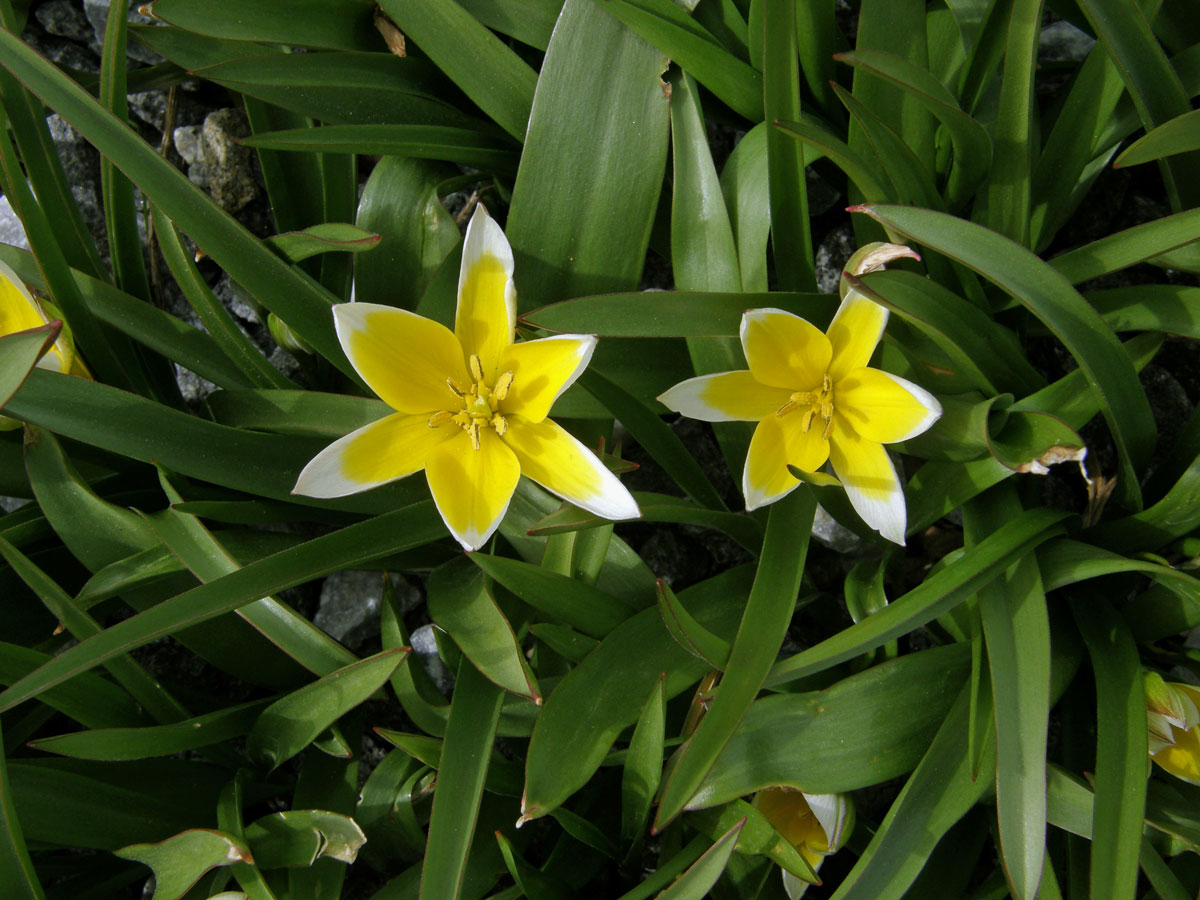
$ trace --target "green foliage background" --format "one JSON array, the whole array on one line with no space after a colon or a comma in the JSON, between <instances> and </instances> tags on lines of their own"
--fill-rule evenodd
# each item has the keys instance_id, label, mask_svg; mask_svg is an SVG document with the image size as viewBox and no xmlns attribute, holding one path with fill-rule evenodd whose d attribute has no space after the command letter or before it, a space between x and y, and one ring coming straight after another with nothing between
<instances>
[{"instance_id":1,"label":"green foliage background","mask_svg":"<svg viewBox=\"0 0 1200 900\"><path fill-rule=\"evenodd\" d=\"M855 792L859 826L808 895L839 898L1195 897L1200 886L1198 788L1148 768L1143 666L1195 679L1198 657L1183 639L1199 622L1200 416L1164 445L1139 374L1165 342L1200 338L1200 119L1200 20L1189 0L860 0L849 17L825 0L155 0L155 27L127 28L124 3L113 3L99 77L61 71L20 41L25 3L0 0L0 186L23 222L32 252L0 244L0 258L62 309L95 382L34 369L45 335L0 337L0 402L25 428L0 435L0 493L33 501L0 517L0 884L11 898L133 897L152 866L158 900L239 892L253 899L783 897L779 868L804 876L807 865L746 799L777 784L815 793ZM614 417L671 489L637 494L647 522L720 531L751 560L673 592L633 549L638 532L591 518L524 482L490 551L464 556L447 536L420 477L332 502L290 495L299 469L330 440L384 415L340 351L329 306L351 296L452 320L461 236L441 197L475 190L512 241L524 333L583 332L602 336L592 367L554 408L581 438L612 438ZM733 510L653 398L684 377L744 366L736 336L742 311L772 305L827 326L837 298L816 292L814 227L805 168L846 197L856 240L910 243L923 258L852 282L893 313L878 364L932 390L947 409L937 427L904 445L909 547L883 546L833 486L807 485L761 514ZM245 110L278 234L257 238L128 127L127 91L175 87L188 78L225 88ZM408 573L427 587L416 619L385 590L378 646L359 659L290 606L283 592L347 568ZM1082 241L1070 227L1109 165L1142 166L1171 213ZM52 109L100 151L111 266L86 231L44 122ZM221 266L301 350L296 381L278 372L236 325L197 271L189 242ZM152 221L156 252L205 327L196 329L157 306L137 219ZM1098 39L1084 59L1037 70L1039 37L1049 12ZM168 638L206 667L207 690L149 673L144 648ZM438 626L440 656L458 677L448 698L408 651L409 629L425 615ZM809 543L816 503L862 540L851 557ZM1033 467L1089 446L1087 496L1070 463L1048 476L1071 496L1051 506ZM199 410L181 400L172 362L218 386ZM734 424L714 432L731 471L739 473L749 435ZM129 38L156 49L165 63L127 71ZM643 273L666 262L675 290L642 294ZM372 769L361 757L364 736L389 750ZM1098 280L1138 265L1138 278L1102 289ZM360 162L380 156L359 196Z\"/></svg>"}]
</instances>

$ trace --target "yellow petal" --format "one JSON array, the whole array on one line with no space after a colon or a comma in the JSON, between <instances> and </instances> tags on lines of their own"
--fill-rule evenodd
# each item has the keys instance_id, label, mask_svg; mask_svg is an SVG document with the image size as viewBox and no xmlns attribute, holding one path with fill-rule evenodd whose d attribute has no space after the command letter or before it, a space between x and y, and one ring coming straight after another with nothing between
<instances>
[{"instance_id":1,"label":"yellow petal","mask_svg":"<svg viewBox=\"0 0 1200 900\"><path fill-rule=\"evenodd\" d=\"M627 519L640 517L640 510L629 492L596 455L552 420L546 419L536 423L516 416L508 419L508 427L503 439L518 457L522 473L564 499L590 512L608 519Z\"/></svg>"},{"instance_id":2,"label":"yellow petal","mask_svg":"<svg viewBox=\"0 0 1200 900\"><path fill-rule=\"evenodd\" d=\"M470 379L459 341L451 331L441 324L401 309L369 303L350 303L333 306L336 329L342 348L358 373L385 403L400 412L418 414L462 406L447 384L447 378L452 378L460 385L469 387Z\"/></svg>"},{"instance_id":3,"label":"yellow petal","mask_svg":"<svg viewBox=\"0 0 1200 900\"><path fill-rule=\"evenodd\" d=\"M752 510L775 501L790 492L800 483L787 471L788 455L787 441L779 418L772 414L760 421L751 439L743 475L743 491L747 510Z\"/></svg>"},{"instance_id":4,"label":"yellow petal","mask_svg":"<svg viewBox=\"0 0 1200 900\"><path fill-rule=\"evenodd\" d=\"M14 270L0 261L0 336L6 335L43 326L47 321L36 302Z\"/></svg>"},{"instance_id":5,"label":"yellow petal","mask_svg":"<svg viewBox=\"0 0 1200 900\"><path fill-rule=\"evenodd\" d=\"M460 429L455 436L437 446L430 454L426 464L426 473L432 495L438 510L450 531L466 550L476 550L488 540L497 528L507 509L520 477L521 469L516 456L490 428L481 429L479 450L474 449L469 435Z\"/></svg>"},{"instance_id":6,"label":"yellow petal","mask_svg":"<svg viewBox=\"0 0 1200 900\"><path fill-rule=\"evenodd\" d=\"M829 458L830 450L830 442L824 437L825 421L818 417L814 417L807 432L803 430L805 418L805 410L797 410L779 418L786 445L787 464L807 472L815 472L821 468Z\"/></svg>"},{"instance_id":7,"label":"yellow petal","mask_svg":"<svg viewBox=\"0 0 1200 900\"><path fill-rule=\"evenodd\" d=\"M1152 756L1153 761L1170 773L1193 784L1200 785L1200 727L1185 731L1173 728L1176 744L1167 747Z\"/></svg>"},{"instance_id":8,"label":"yellow petal","mask_svg":"<svg viewBox=\"0 0 1200 900\"><path fill-rule=\"evenodd\" d=\"M867 365L880 339L888 317L888 311L853 289L847 293L830 325L827 334L832 347L832 360L829 371L835 384L853 370Z\"/></svg>"},{"instance_id":9,"label":"yellow petal","mask_svg":"<svg viewBox=\"0 0 1200 900\"><path fill-rule=\"evenodd\" d=\"M903 546L906 529L906 511L903 491L892 463L881 443L859 436L840 416L835 416L831 442L830 458L837 476L843 483L853 507L866 524L880 533L885 538Z\"/></svg>"},{"instance_id":10,"label":"yellow petal","mask_svg":"<svg viewBox=\"0 0 1200 900\"><path fill-rule=\"evenodd\" d=\"M667 407L688 417L705 421L757 421L775 413L790 397L790 390L760 384L748 369L696 377L677 384L657 398Z\"/></svg>"},{"instance_id":11,"label":"yellow petal","mask_svg":"<svg viewBox=\"0 0 1200 900\"><path fill-rule=\"evenodd\" d=\"M499 408L505 415L516 414L530 421L538 422L545 418L558 396L573 383L589 363L597 341L595 335L561 335L513 344L502 349L497 367L498 378L511 371L513 378L507 396L499 402Z\"/></svg>"},{"instance_id":12,"label":"yellow petal","mask_svg":"<svg viewBox=\"0 0 1200 900\"><path fill-rule=\"evenodd\" d=\"M793 391L807 391L819 388L828 369L832 352L830 342L822 332L804 319L779 309L766 308L747 311L743 316L740 331L742 345L750 370L756 379L763 384Z\"/></svg>"},{"instance_id":13,"label":"yellow petal","mask_svg":"<svg viewBox=\"0 0 1200 900\"><path fill-rule=\"evenodd\" d=\"M798 850L808 849L813 854L812 858L805 854L810 864L814 864L820 855L819 850L827 848L826 834L821 823L813 812L803 791L780 787L761 790L754 797L753 804L765 817L782 837Z\"/></svg>"},{"instance_id":14,"label":"yellow petal","mask_svg":"<svg viewBox=\"0 0 1200 900\"><path fill-rule=\"evenodd\" d=\"M836 414L845 416L857 433L870 440L886 443L906 440L926 431L941 415L941 404L926 390L902 378L880 370L863 367L854 370L835 384L834 399Z\"/></svg>"},{"instance_id":15,"label":"yellow petal","mask_svg":"<svg viewBox=\"0 0 1200 900\"><path fill-rule=\"evenodd\" d=\"M465 434L455 424L431 429L428 424L428 416L397 413L367 425L343 437L326 448L308 463L299 476L293 493L322 498L339 497L366 490L413 473L423 468L429 455L436 446L457 434Z\"/></svg>"},{"instance_id":16,"label":"yellow petal","mask_svg":"<svg viewBox=\"0 0 1200 900\"><path fill-rule=\"evenodd\" d=\"M512 278L514 265L511 249L500 227L492 220L483 206L478 205L469 223L464 241L460 271L455 331L468 357L473 354L479 355L486 380L490 383L497 373L496 367L501 351L512 342L516 319L516 291Z\"/></svg>"}]
</instances>

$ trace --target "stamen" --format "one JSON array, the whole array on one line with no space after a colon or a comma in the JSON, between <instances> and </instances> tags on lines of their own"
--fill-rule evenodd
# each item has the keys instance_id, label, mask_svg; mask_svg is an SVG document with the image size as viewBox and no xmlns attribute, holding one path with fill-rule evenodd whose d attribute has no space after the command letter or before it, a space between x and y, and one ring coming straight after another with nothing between
<instances>
[{"instance_id":1,"label":"stamen","mask_svg":"<svg viewBox=\"0 0 1200 900\"><path fill-rule=\"evenodd\" d=\"M473 380L478 385L483 382L484 378L480 357L476 354L472 354L469 360L470 369Z\"/></svg>"},{"instance_id":2,"label":"stamen","mask_svg":"<svg viewBox=\"0 0 1200 900\"><path fill-rule=\"evenodd\" d=\"M505 399L512 385L514 378L514 373L510 371L502 374L497 381L495 387L492 392L492 397L497 400L501 400Z\"/></svg>"},{"instance_id":3,"label":"stamen","mask_svg":"<svg viewBox=\"0 0 1200 900\"><path fill-rule=\"evenodd\" d=\"M810 430L814 414L814 410L811 406L806 413L802 425L802 430L806 435Z\"/></svg>"},{"instance_id":4,"label":"stamen","mask_svg":"<svg viewBox=\"0 0 1200 900\"><path fill-rule=\"evenodd\" d=\"M490 424L494 428L498 435L503 436L507 430L507 422L506 418L497 413L492 418Z\"/></svg>"},{"instance_id":5,"label":"stamen","mask_svg":"<svg viewBox=\"0 0 1200 900\"><path fill-rule=\"evenodd\" d=\"M472 444L474 450L479 450L481 446L480 437L480 428L479 424L472 422L467 428Z\"/></svg>"},{"instance_id":6,"label":"stamen","mask_svg":"<svg viewBox=\"0 0 1200 900\"><path fill-rule=\"evenodd\" d=\"M452 378L448 377L446 383L448 387L454 395L461 398L465 397L466 389L457 384Z\"/></svg>"},{"instance_id":7,"label":"stamen","mask_svg":"<svg viewBox=\"0 0 1200 900\"><path fill-rule=\"evenodd\" d=\"M428 424L430 428L435 428L454 423L455 418L455 414L447 410L443 410L435 413L430 418Z\"/></svg>"}]
</instances>

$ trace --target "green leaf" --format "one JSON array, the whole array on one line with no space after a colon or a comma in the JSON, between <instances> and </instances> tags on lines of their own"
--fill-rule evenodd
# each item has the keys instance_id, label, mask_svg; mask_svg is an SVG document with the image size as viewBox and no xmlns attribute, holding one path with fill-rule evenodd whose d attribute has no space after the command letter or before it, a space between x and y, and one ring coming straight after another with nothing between
<instances>
[{"instance_id":1,"label":"green leaf","mask_svg":"<svg viewBox=\"0 0 1200 900\"><path fill-rule=\"evenodd\" d=\"M294 263L319 254L337 251L357 253L373 249L380 243L380 235L346 223L329 222L318 224L302 230L275 235L267 239L268 243L288 261Z\"/></svg>"},{"instance_id":2,"label":"green leaf","mask_svg":"<svg viewBox=\"0 0 1200 900\"><path fill-rule=\"evenodd\" d=\"M437 185L448 177L450 171L443 165L415 160L387 158L379 163L368 178L358 209L356 224L381 235L381 245L372 253L355 259L355 296L358 301L379 303L414 310L438 269L461 241L457 225L439 200ZM399 271L407 274L402 280L395 277Z\"/></svg>"},{"instance_id":3,"label":"green leaf","mask_svg":"<svg viewBox=\"0 0 1200 900\"><path fill-rule=\"evenodd\" d=\"M212 292L200 274L192 255L187 250L173 222L154 207L152 213L155 237L164 259L183 295L223 353L238 369L240 376L239 381L249 386L284 388L294 385L269 363ZM222 386L232 386L223 379Z\"/></svg>"},{"instance_id":4,"label":"green leaf","mask_svg":"<svg viewBox=\"0 0 1200 900\"><path fill-rule=\"evenodd\" d=\"M663 694L663 680L661 677L655 684L639 716L631 738L622 773L621 788L621 839L626 842L633 842L641 838L661 779L665 733L665 706Z\"/></svg>"},{"instance_id":5,"label":"green leaf","mask_svg":"<svg viewBox=\"0 0 1200 900\"><path fill-rule=\"evenodd\" d=\"M392 512L303 543L294 548L276 553L219 579L186 592L108 628L51 659L0 694L0 710L7 709L113 657L186 626L195 625L257 599L316 578L341 568L353 568L371 560L428 542L443 535L445 529L431 501Z\"/></svg>"},{"instance_id":6,"label":"green leaf","mask_svg":"<svg viewBox=\"0 0 1200 900\"><path fill-rule=\"evenodd\" d=\"M1189 210L1113 233L1056 257L1049 264L1073 284L1091 280L1167 253L1196 241L1200 228L1200 210Z\"/></svg>"},{"instance_id":7,"label":"green leaf","mask_svg":"<svg viewBox=\"0 0 1200 900\"><path fill-rule=\"evenodd\" d=\"M683 648L715 669L724 670L728 665L731 648L729 644L706 629L684 608L665 580L660 579L658 583L659 593L658 607L665 626L673 639Z\"/></svg>"},{"instance_id":8,"label":"green leaf","mask_svg":"<svg viewBox=\"0 0 1200 900\"><path fill-rule=\"evenodd\" d=\"M361 829L354 819L331 811L310 809L294 809L265 816L246 826L245 837L257 865L263 868L310 866L323 857L352 865L366 839Z\"/></svg>"},{"instance_id":9,"label":"green leaf","mask_svg":"<svg viewBox=\"0 0 1200 900\"><path fill-rule=\"evenodd\" d=\"M298 663L319 676L327 675L354 662L356 658L333 639L287 605L272 597L264 597L240 608L237 614L269 641ZM165 510L145 517L162 541L203 584L239 570L239 563L196 517L170 507ZM160 481L169 500L174 505L182 500L166 476L160 472Z\"/></svg>"},{"instance_id":10,"label":"green leaf","mask_svg":"<svg viewBox=\"0 0 1200 900\"><path fill-rule=\"evenodd\" d=\"M526 310L560 298L637 289L662 184L666 158L669 111L659 78L666 64L663 54L647 44L592 0L566 0L553 33L540 73L507 224L507 234L514 251L521 310ZM588 198L587 202L572 201L562 194L562 185L571 185L571 197Z\"/></svg>"},{"instance_id":11,"label":"green leaf","mask_svg":"<svg viewBox=\"0 0 1200 900\"><path fill-rule=\"evenodd\" d=\"M557 0L457 0L460 4L484 25L540 50L546 50L562 4Z\"/></svg>"},{"instance_id":12,"label":"green leaf","mask_svg":"<svg viewBox=\"0 0 1200 900\"><path fill-rule=\"evenodd\" d=\"M998 325L978 307L932 281L909 272L890 271L871 274L862 279L847 274L845 282L898 315L930 338L975 385L986 393L1010 391L1024 394L1044 386L1044 379L1028 361L1014 334Z\"/></svg>"},{"instance_id":13,"label":"green leaf","mask_svg":"<svg viewBox=\"0 0 1200 900\"><path fill-rule=\"evenodd\" d=\"M467 559L458 558L440 566L430 576L427 592L430 618L450 635L464 655L489 680L501 688L540 704L541 698L537 682L525 659L520 642L485 581L483 573Z\"/></svg>"},{"instance_id":14,"label":"green leaf","mask_svg":"<svg viewBox=\"0 0 1200 900\"><path fill-rule=\"evenodd\" d=\"M702 84L738 114L752 121L759 121L763 115L762 76L758 71L740 60L723 47L719 41L681 6L666 0L610 0L603 8L680 66L682 70Z\"/></svg>"},{"instance_id":15,"label":"green leaf","mask_svg":"<svg viewBox=\"0 0 1200 900\"><path fill-rule=\"evenodd\" d=\"M32 741L31 745L45 751L76 758L100 760L133 760L172 755L209 746L244 735L248 732L267 702L260 700L238 705L171 724L134 728L107 728L57 735Z\"/></svg>"},{"instance_id":16,"label":"green leaf","mask_svg":"<svg viewBox=\"0 0 1200 900\"><path fill-rule=\"evenodd\" d=\"M740 513L716 511L700 507L690 500L669 495L634 491L633 495L639 506L642 522L677 522L721 531L757 557L762 545L762 529L753 517ZM567 505L537 522L529 530L529 535L550 535L576 531L580 529L595 529L611 522L573 506Z\"/></svg>"},{"instance_id":17,"label":"green leaf","mask_svg":"<svg viewBox=\"0 0 1200 900\"><path fill-rule=\"evenodd\" d=\"M696 682L709 668L670 639L657 609L647 609L618 626L556 686L547 698L533 731L526 762L526 787L522 813L529 819L548 813L589 780L622 730L636 722L647 697L664 672L663 695L668 701ZM751 569L742 566L682 591L679 597L699 623L712 632L726 637L736 626L739 615L739 600L748 593ZM586 706L590 714L581 718L578 711Z\"/></svg>"},{"instance_id":18,"label":"green leaf","mask_svg":"<svg viewBox=\"0 0 1200 900\"><path fill-rule=\"evenodd\" d=\"M0 555L38 596L48 609L78 641L101 633L101 627L92 617L78 608L72 598L41 570L9 543L0 538ZM123 655L108 662L106 666L117 681L159 722L172 722L188 716L187 711L157 680L153 678L134 660Z\"/></svg>"},{"instance_id":19,"label":"green leaf","mask_svg":"<svg viewBox=\"0 0 1200 900\"><path fill-rule=\"evenodd\" d=\"M710 509L723 510L727 508L693 454L682 441L659 416L623 389L621 385L594 370L589 370L579 374L578 383L620 419L642 448L651 455L683 491L695 502Z\"/></svg>"},{"instance_id":20,"label":"green leaf","mask_svg":"<svg viewBox=\"0 0 1200 900\"><path fill-rule=\"evenodd\" d=\"M963 111L954 97L938 79L925 70L894 54L864 48L834 55L838 61L868 72L901 88L936 117L947 129L955 153L946 189L946 202L951 209L956 209L968 199L986 175L992 161L992 142L986 130L970 116Z\"/></svg>"},{"instance_id":21,"label":"green leaf","mask_svg":"<svg viewBox=\"0 0 1200 900\"><path fill-rule=\"evenodd\" d=\"M544 306L524 315L521 319L532 327L565 333L593 333L605 337L645 338L654 337L725 337L738 335L742 316L747 309L763 306L772 306L798 315L818 326L828 325L839 303L836 298L823 294L782 292L762 293L673 292L623 293L581 297Z\"/></svg>"},{"instance_id":22,"label":"green leaf","mask_svg":"<svg viewBox=\"0 0 1200 900\"><path fill-rule=\"evenodd\" d=\"M745 820L736 848L739 854L761 856L771 860L783 870L808 883L817 884L819 880L814 870L805 858L772 824L756 807L742 800L735 800L719 807L689 814L686 820L690 826L697 828L701 833L710 837L722 834L734 823Z\"/></svg>"},{"instance_id":23,"label":"green leaf","mask_svg":"<svg viewBox=\"0 0 1200 900\"><path fill-rule=\"evenodd\" d=\"M1036 508L1025 512L1000 526L953 566L949 566L928 577L924 582L866 619L775 665L767 684L775 686L818 672L879 646L932 620L962 602L1009 568L1012 564L1044 542L1061 534L1066 513L1045 508Z\"/></svg>"},{"instance_id":24,"label":"green leaf","mask_svg":"<svg viewBox=\"0 0 1200 900\"><path fill-rule=\"evenodd\" d=\"M429 898L454 898L460 894L473 838L500 713L502 691L483 677L465 657L459 668L439 766L438 783L430 819L429 834L422 870L421 896Z\"/></svg>"},{"instance_id":25,"label":"green leaf","mask_svg":"<svg viewBox=\"0 0 1200 900\"><path fill-rule=\"evenodd\" d=\"M908 780L856 864L832 896L838 900L898 900L916 877L941 836L978 802L991 787L990 779L972 778L967 746L968 690L964 688L920 763ZM994 749L985 751L984 769L994 766Z\"/></svg>"},{"instance_id":26,"label":"green leaf","mask_svg":"<svg viewBox=\"0 0 1200 900\"><path fill-rule=\"evenodd\" d=\"M52 322L41 327L0 337L0 409L4 406L15 392L21 387L29 373L42 357L54 344L61 330L61 322Z\"/></svg>"},{"instance_id":27,"label":"green leaf","mask_svg":"<svg viewBox=\"0 0 1200 900\"><path fill-rule=\"evenodd\" d=\"M1051 634L1043 587L1036 556L1027 554L1002 576L979 590L978 603L986 646L994 707L996 742L996 797L1001 851L1006 874L1016 897L1032 900L1042 878L1045 855L1046 792L1044 779L1050 694ZM994 528L994 523L1020 514L1022 508L1010 481L973 501L964 508L964 523L968 552Z\"/></svg>"},{"instance_id":28,"label":"green leaf","mask_svg":"<svg viewBox=\"0 0 1200 900\"><path fill-rule=\"evenodd\" d=\"M1193 110L1171 119L1156 127L1127 147L1116 159L1113 164L1115 169L1149 162L1168 156L1200 149L1200 111Z\"/></svg>"},{"instance_id":29,"label":"green leaf","mask_svg":"<svg viewBox=\"0 0 1200 900\"><path fill-rule=\"evenodd\" d=\"M510 135L519 141L524 139L539 77L523 59L454 0L380 0L380 7L429 58L475 103Z\"/></svg>"},{"instance_id":30,"label":"green leaf","mask_svg":"<svg viewBox=\"0 0 1200 900\"><path fill-rule=\"evenodd\" d=\"M384 43L372 24L373 3L368 0L340 0L336 4L316 0L263 0L248 8L231 0L216 0L200 5L184 0L155 0L149 10L154 17L185 30L227 39L352 50L384 50Z\"/></svg>"},{"instance_id":31,"label":"green leaf","mask_svg":"<svg viewBox=\"0 0 1200 900\"><path fill-rule=\"evenodd\" d=\"M702 900L723 872L734 849L744 824L744 819L718 839L714 845L682 874L667 888L657 895L657 900Z\"/></svg>"},{"instance_id":32,"label":"green leaf","mask_svg":"<svg viewBox=\"0 0 1200 900\"><path fill-rule=\"evenodd\" d=\"M261 132L240 142L245 145L265 149L329 153L366 154L445 161L506 174L515 174L519 157L516 149L498 146L495 136L467 128L432 125L359 124L355 125L327 125L323 127Z\"/></svg>"},{"instance_id":33,"label":"green leaf","mask_svg":"<svg viewBox=\"0 0 1200 900\"><path fill-rule=\"evenodd\" d=\"M10 892L12 900L47 900L35 871L23 835L23 830L13 800L5 753L0 753L0 876ZM4 742L0 732L0 746Z\"/></svg>"},{"instance_id":34,"label":"green leaf","mask_svg":"<svg viewBox=\"0 0 1200 900\"><path fill-rule=\"evenodd\" d=\"M880 664L839 681L822 691L774 694L754 702L688 807L695 808L714 806L767 787L787 786L810 793L834 793L860 789L902 775L918 764L948 712L967 673L968 657L966 646L954 645L906 655Z\"/></svg>"},{"instance_id":35,"label":"green leaf","mask_svg":"<svg viewBox=\"0 0 1200 900\"><path fill-rule=\"evenodd\" d=\"M810 230L805 172L806 154L803 148L777 127L770 127L766 137L772 248L780 287L786 290L811 291L815 288L814 251ZM801 109L795 3L788 0L761 0L763 103L765 121L774 125L784 121L799 121Z\"/></svg>"},{"instance_id":36,"label":"green leaf","mask_svg":"<svg viewBox=\"0 0 1200 900\"><path fill-rule=\"evenodd\" d=\"M75 127L90 142L125 173L132 181L239 283L296 331L310 345L350 376L355 376L337 341L329 309L332 296L276 256L152 148L135 137L128 128L50 64L8 32L0 31L3 65Z\"/></svg>"},{"instance_id":37,"label":"green leaf","mask_svg":"<svg viewBox=\"0 0 1200 900\"><path fill-rule=\"evenodd\" d=\"M1101 402L1101 408L1116 443L1121 461L1120 495L1125 505L1136 510L1141 506L1138 471L1145 467L1154 444L1155 428L1150 408L1132 365L1124 364L1128 357L1120 352L1120 343L1096 313L1062 277L1027 250L982 227L932 211L872 205L861 210L908 237L933 247L983 275L1010 293L1045 323L1074 356Z\"/></svg>"},{"instance_id":38,"label":"green leaf","mask_svg":"<svg viewBox=\"0 0 1200 900\"><path fill-rule=\"evenodd\" d=\"M250 387L255 383L238 369L209 335L156 308L121 291L107 283L72 270L73 275L87 305L99 320L128 335L138 342L223 387ZM45 286L29 253L0 243L0 257L17 271L26 282L38 287Z\"/></svg>"},{"instance_id":39,"label":"green leaf","mask_svg":"<svg viewBox=\"0 0 1200 900\"><path fill-rule=\"evenodd\" d=\"M220 831L205 829L190 829L156 844L134 844L115 850L115 856L143 863L153 869L155 889L151 900L178 900L207 872L214 868L251 860L250 850L240 841Z\"/></svg>"},{"instance_id":40,"label":"green leaf","mask_svg":"<svg viewBox=\"0 0 1200 900\"><path fill-rule=\"evenodd\" d=\"M130 696L108 679L88 673L71 683L51 688L40 695L39 701L87 727L94 728L127 727L145 724L146 717ZM0 683L12 685L54 657L49 654L11 643L0 642Z\"/></svg>"},{"instance_id":41,"label":"green leaf","mask_svg":"<svg viewBox=\"0 0 1200 900\"><path fill-rule=\"evenodd\" d=\"M1140 120L1148 131L1190 111L1191 105L1179 76L1153 33L1148 20L1140 6L1107 0L1079 0L1079 5L1093 29L1110 54L1137 109ZM1200 200L1200 177L1197 173L1196 159L1187 154L1170 158L1162 164L1168 194L1177 210L1191 208Z\"/></svg>"},{"instance_id":42,"label":"green leaf","mask_svg":"<svg viewBox=\"0 0 1200 900\"><path fill-rule=\"evenodd\" d=\"M633 611L624 605L623 599L566 576L525 562L472 552L469 557L482 571L539 611L594 637L603 637L627 619Z\"/></svg>"},{"instance_id":43,"label":"green leaf","mask_svg":"<svg viewBox=\"0 0 1200 900\"><path fill-rule=\"evenodd\" d=\"M791 620L804 567L816 501L807 487L801 487L771 507L759 568L729 658L725 675L697 730L685 741L675 759L664 784L655 823L656 830L672 820L691 800L739 724L770 671Z\"/></svg>"},{"instance_id":44,"label":"green leaf","mask_svg":"<svg viewBox=\"0 0 1200 900\"><path fill-rule=\"evenodd\" d=\"M743 290L747 292L766 292L768 288L767 261L766 252L770 230L770 215L766 142L768 125L764 122L758 124L745 134L734 148L721 172L720 181L731 225L734 231Z\"/></svg>"},{"instance_id":45,"label":"green leaf","mask_svg":"<svg viewBox=\"0 0 1200 900\"><path fill-rule=\"evenodd\" d=\"M1113 898L1135 898L1138 873L1138 851L1145 808L1147 752L1146 710L1142 671L1136 647L1126 625L1105 599L1092 596L1085 601L1075 598L1070 606L1091 658L1096 681L1097 713L1096 763L1095 774L1096 797L1090 874L1092 883L1105 885Z\"/></svg>"},{"instance_id":46,"label":"green leaf","mask_svg":"<svg viewBox=\"0 0 1200 900\"><path fill-rule=\"evenodd\" d=\"M247 738L247 751L253 759L272 770L294 756L343 715L367 699L386 682L405 655L404 650L387 650L339 669L277 700L260 714Z\"/></svg>"},{"instance_id":47,"label":"green leaf","mask_svg":"<svg viewBox=\"0 0 1200 900\"><path fill-rule=\"evenodd\" d=\"M1030 132L1034 127L1034 80L1041 24L1042 0L1011 0L1000 82L997 116L993 132L994 144L1002 150L994 157L983 197L986 211L985 225L1023 246L1030 246L1031 175L1036 136Z\"/></svg>"}]
</instances>

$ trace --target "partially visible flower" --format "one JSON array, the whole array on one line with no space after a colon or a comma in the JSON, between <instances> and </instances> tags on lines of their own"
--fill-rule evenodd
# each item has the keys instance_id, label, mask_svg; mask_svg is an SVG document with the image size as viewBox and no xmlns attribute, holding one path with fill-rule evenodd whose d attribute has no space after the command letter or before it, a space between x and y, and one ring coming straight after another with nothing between
<instances>
[{"instance_id":1,"label":"partially visible flower","mask_svg":"<svg viewBox=\"0 0 1200 900\"><path fill-rule=\"evenodd\" d=\"M750 369L696 377L674 386L658 398L666 406L687 416L707 421L757 421L743 473L743 492L749 510L771 503L792 491L800 482L788 470L788 466L814 474L829 460L861 519L887 539L903 545L906 526L905 502L899 479L883 444L906 440L924 432L941 416L941 405L928 391L902 378L867 366L888 320L887 310L850 288L826 333L792 313L772 308L750 310L743 315L739 336Z\"/></svg>"},{"instance_id":2,"label":"partially visible flower","mask_svg":"<svg viewBox=\"0 0 1200 900\"><path fill-rule=\"evenodd\" d=\"M1193 784L1200 785L1200 689L1186 684L1165 682L1157 672L1147 672L1144 678L1150 758L1169 773Z\"/></svg>"},{"instance_id":3,"label":"partially visible flower","mask_svg":"<svg viewBox=\"0 0 1200 900\"><path fill-rule=\"evenodd\" d=\"M35 299L15 272L6 264L0 261L0 336L40 327L56 320L62 321L62 316L52 304ZM74 351L73 341L64 321L63 328L54 344L38 361L37 366L52 371L74 375L90 379L91 375Z\"/></svg>"},{"instance_id":4,"label":"partially visible flower","mask_svg":"<svg viewBox=\"0 0 1200 900\"><path fill-rule=\"evenodd\" d=\"M587 366L597 341L594 335L561 335L513 344L516 309L512 251L501 229L479 205L468 226L463 247L454 330L402 309L367 303L338 304L332 308L341 347L361 377L395 413L343 437L318 454L302 471L293 492L327 499L366 490L424 469L435 504L451 533L468 551L481 547L500 525L522 473L582 509L609 519L637 518L640 512L630 493L591 451L546 416L555 400Z\"/></svg>"},{"instance_id":5,"label":"partially visible flower","mask_svg":"<svg viewBox=\"0 0 1200 900\"><path fill-rule=\"evenodd\" d=\"M777 787L761 790L754 796L753 804L775 828L801 855L814 871L820 866L824 858L841 848L852 832L854 823L854 807L849 797L843 794L809 794L787 787ZM809 883L783 870L784 886L790 900L797 900L808 887Z\"/></svg>"}]
</instances>

